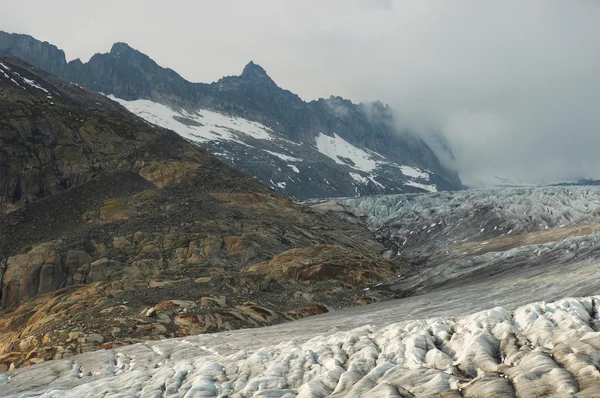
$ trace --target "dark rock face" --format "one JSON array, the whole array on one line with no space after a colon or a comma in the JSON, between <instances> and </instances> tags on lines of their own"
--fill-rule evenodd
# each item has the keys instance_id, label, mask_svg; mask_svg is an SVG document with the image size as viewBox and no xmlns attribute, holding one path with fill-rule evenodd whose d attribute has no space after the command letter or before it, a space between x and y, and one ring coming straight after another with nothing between
<instances>
[{"instance_id":1,"label":"dark rock face","mask_svg":"<svg viewBox=\"0 0 600 398\"><path fill-rule=\"evenodd\" d=\"M134 164L127 156L143 148L163 151L162 156L177 153L184 141L146 125L113 102L98 94L32 69L16 59L3 58L0 67L0 85L2 117L0 121L0 205L4 210L8 207L47 197L124 166ZM166 138L174 147L156 148L155 143Z\"/></svg>"},{"instance_id":2,"label":"dark rock face","mask_svg":"<svg viewBox=\"0 0 600 398\"><path fill-rule=\"evenodd\" d=\"M56 75L63 76L68 72L67 64L64 52L48 42L41 42L28 35L14 34L10 34L2 32L0 35L0 52L18 57L26 60L33 65Z\"/></svg>"},{"instance_id":3,"label":"dark rock face","mask_svg":"<svg viewBox=\"0 0 600 398\"><path fill-rule=\"evenodd\" d=\"M277 86L262 67L252 62L245 67L240 76L225 77L212 84L192 83L185 80L173 70L159 66L149 57L123 43L115 43L109 53L94 55L86 65L78 60L66 63L64 53L48 43L41 43L28 36L0 33L0 51L23 59L50 72L99 92L126 100L147 99L176 109L181 108L189 110L208 109L258 122L272 129L284 138L299 143L314 145L318 134L338 135L355 147L377 152L393 163L432 171L432 182L440 190L455 190L463 188L458 173L439 160L442 156L448 163L454 158L445 139L439 134L430 140L437 153L420 137L399 129L391 108L381 103L357 104L339 97L306 102L294 94ZM340 178L333 162L326 166L318 166L323 170L331 170L327 179L335 187L329 192L308 181L290 183L280 192L300 198L320 196L344 196L421 191L408 183L399 171L393 176L389 173L377 177L385 178L389 186L382 188L375 183L357 187L346 171L344 178ZM283 180L285 176L273 172L266 163L256 167L242 159L231 165L266 182ZM244 147L232 150L237 158L244 158ZM211 144L200 144L215 151Z\"/></svg>"}]
</instances>

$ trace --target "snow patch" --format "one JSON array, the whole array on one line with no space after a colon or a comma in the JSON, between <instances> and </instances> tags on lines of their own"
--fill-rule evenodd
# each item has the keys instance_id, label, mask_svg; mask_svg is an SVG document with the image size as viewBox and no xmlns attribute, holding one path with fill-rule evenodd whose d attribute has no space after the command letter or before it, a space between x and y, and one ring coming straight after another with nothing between
<instances>
[{"instance_id":1,"label":"snow patch","mask_svg":"<svg viewBox=\"0 0 600 398\"><path fill-rule=\"evenodd\" d=\"M161 104L147 100L141 100L127 101L110 95L107 97L120 104L133 113L154 124L174 131L183 137L194 142L225 141L235 142L246 145L241 139L249 137L262 140L275 140L272 130L261 124L240 118L202 109L194 112L189 112L185 110L176 110Z\"/></svg>"},{"instance_id":2,"label":"snow patch","mask_svg":"<svg viewBox=\"0 0 600 398\"><path fill-rule=\"evenodd\" d=\"M52 98L50 92L38 84L34 81L23 77L21 77L25 83L26 83L32 87L33 87L42 91L48 94L49 98Z\"/></svg>"},{"instance_id":3,"label":"snow patch","mask_svg":"<svg viewBox=\"0 0 600 398\"><path fill-rule=\"evenodd\" d=\"M423 184L412 181L407 181L404 185L410 186L418 188L425 190L429 192L437 192L437 187L434 185Z\"/></svg>"},{"instance_id":4,"label":"snow patch","mask_svg":"<svg viewBox=\"0 0 600 398\"><path fill-rule=\"evenodd\" d=\"M350 172L349 174L351 178L355 181L360 184L366 184L368 183L368 179L365 177L364 177L357 173Z\"/></svg>"},{"instance_id":5,"label":"snow patch","mask_svg":"<svg viewBox=\"0 0 600 398\"><path fill-rule=\"evenodd\" d=\"M414 178L419 178L427 180L430 178L428 173L420 170L420 169L413 167L403 165L399 167L402 173L406 176Z\"/></svg>"},{"instance_id":6,"label":"snow patch","mask_svg":"<svg viewBox=\"0 0 600 398\"><path fill-rule=\"evenodd\" d=\"M371 174L369 177L368 175L368 179L372 182L377 186L381 188L381 189L385 189L385 186L377 181L375 179Z\"/></svg>"},{"instance_id":7,"label":"snow patch","mask_svg":"<svg viewBox=\"0 0 600 398\"><path fill-rule=\"evenodd\" d=\"M263 151L264 151L268 153L285 161L292 162L302 162L302 159L297 158L287 155L276 152L271 151L263 149Z\"/></svg>"},{"instance_id":8,"label":"snow patch","mask_svg":"<svg viewBox=\"0 0 600 398\"><path fill-rule=\"evenodd\" d=\"M288 165L288 167L289 167L296 173L300 173L299 169L294 165Z\"/></svg>"},{"instance_id":9,"label":"snow patch","mask_svg":"<svg viewBox=\"0 0 600 398\"><path fill-rule=\"evenodd\" d=\"M270 180L271 185L274 186L278 187L282 189L285 189L287 184L286 182L273 182L273 180Z\"/></svg>"},{"instance_id":10,"label":"snow patch","mask_svg":"<svg viewBox=\"0 0 600 398\"><path fill-rule=\"evenodd\" d=\"M352 145L336 134L332 137L320 133L316 138L317 148L319 152L335 161L336 163L349 166L355 169L367 172L375 170L377 166L378 162L372 159L372 156L363 150Z\"/></svg>"}]
</instances>

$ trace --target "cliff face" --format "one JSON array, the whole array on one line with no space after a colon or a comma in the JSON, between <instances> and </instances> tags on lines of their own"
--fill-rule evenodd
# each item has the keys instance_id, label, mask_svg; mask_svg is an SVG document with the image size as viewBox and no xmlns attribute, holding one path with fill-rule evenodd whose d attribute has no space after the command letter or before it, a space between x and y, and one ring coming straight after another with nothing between
<instances>
[{"instance_id":1,"label":"cliff face","mask_svg":"<svg viewBox=\"0 0 600 398\"><path fill-rule=\"evenodd\" d=\"M68 69L64 52L48 42L41 42L28 35L1 33L0 34L0 52L16 56L25 60L29 63L51 73L61 76L66 76Z\"/></svg>"},{"instance_id":2,"label":"cliff face","mask_svg":"<svg viewBox=\"0 0 600 398\"><path fill-rule=\"evenodd\" d=\"M339 97L306 102L293 93L279 87L261 66L250 61L239 76L229 76L210 84L188 82L172 70L160 66L149 57L123 43L116 43L109 53L95 55L85 64L78 60L66 63L64 53L53 46L23 35L12 35L0 32L0 51L23 59L48 71L107 95L126 101L147 100L177 112L186 111L192 113L208 110L258 123L273 131L276 136L305 147L282 144L275 149L269 143L244 141L242 145L224 143L220 136L198 142L228 164L260 179L281 193L298 198L333 196L344 196L422 191L422 185L432 186L437 190L454 190L463 188L457 173L439 159L452 160L453 155L442 135L434 135L436 152L420 137L398 127L402 122L395 119L393 110L381 103L357 104ZM383 161L397 166L390 169L383 167L374 172L357 169L345 154L334 155L328 159L317 150L312 153L304 149L317 147L320 136L341 138L355 149L364 152L375 161ZM260 152L248 152L249 147L285 154L294 158L305 159L307 168L300 168L300 175L290 174L287 164L277 164L279 160ZM402 173L400 166L410 166L430 175L424 179L414 179ZM169 128L171 120L163 120L159 124ZM150 121L157 123L157 115L151 115ZM317 175L308 168L321 170ZM128 108L135 112L136 104Z\"/></svg>"}]
</instances>

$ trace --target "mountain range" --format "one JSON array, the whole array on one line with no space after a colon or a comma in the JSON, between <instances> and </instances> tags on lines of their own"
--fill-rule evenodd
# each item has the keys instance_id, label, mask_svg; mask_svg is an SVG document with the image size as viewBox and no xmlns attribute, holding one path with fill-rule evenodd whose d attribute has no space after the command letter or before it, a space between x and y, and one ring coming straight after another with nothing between
<instances>
[{"instance_id":1,"label":"mountain range","mask_svg":"<svg viewBox=\"0 0 600 398\"><path fill-rule=\"evenodd\" d=\"M170 69L161 67L149 57L124 43L115 43L109 53L94 55L86 64L77 59L67 63L64 52L53 45L25 35L0 32L0 52L18 57L49 72L108 96L151 123L173 130L189 140L207 149L223 162L263 181L280 193L297 199L462 189L462 185L457 172L449 165L454 157L442 133L434 132L423 138L402 127L391 108L379 102L355 104L340 97L333 97L306 102L296 95L279 87L261 66L250 61L239 76L229 76L211 84L191 83Z\"/></svg>"}]
</instances>

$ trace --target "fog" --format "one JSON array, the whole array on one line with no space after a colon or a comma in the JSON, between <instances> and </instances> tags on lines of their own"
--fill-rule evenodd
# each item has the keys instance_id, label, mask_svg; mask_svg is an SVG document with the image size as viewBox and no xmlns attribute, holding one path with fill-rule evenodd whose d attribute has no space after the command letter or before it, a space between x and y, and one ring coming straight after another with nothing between
<instances>
[{"instance_id":1,"label":"fog","mask_svg":"<svg viewBox=\"0 0 600 398\"><path fill-rule=\"evenodd\" d=\"M600 179L600 44L600 2L580 0L419 1L369 0L292 1L267 0L184 1L170 2L141 0L90 2L72 1L4 1L0 18L1 30L29 34L65 49L68 59L81 58L85 61L96 52L107 52L114 41L124 41L192 81L212 82L224 75L238 74L250 59L260 64L279 85L300 95L305 101L337 94L357 102L380 100L395 108L399 125L418 131L442 131L452 146L462 180L469 185L489 181L493 176L539 182L548 182L587 177Z\"/></svg>"}]
</instances>

